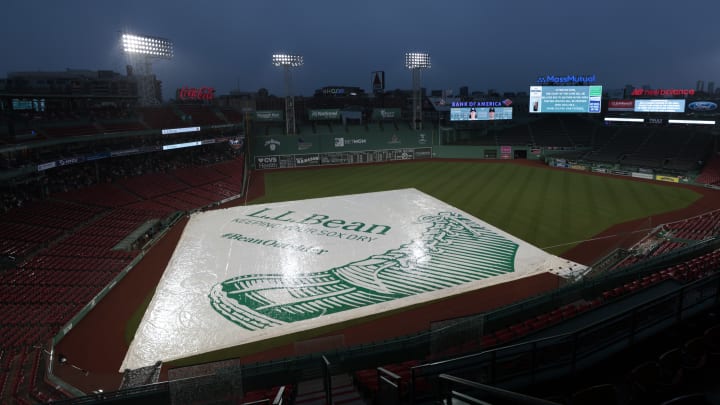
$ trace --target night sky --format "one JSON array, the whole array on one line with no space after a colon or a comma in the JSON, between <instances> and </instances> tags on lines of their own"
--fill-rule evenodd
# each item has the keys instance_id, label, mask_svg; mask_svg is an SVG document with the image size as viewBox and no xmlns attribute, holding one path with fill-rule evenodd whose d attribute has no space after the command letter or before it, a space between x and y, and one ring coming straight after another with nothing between
<instances>
[{"instance_id":1,"label":"night sky","mask_svg":"<svg viewBox=\"0 0 720 405\"><path fill-rule=\"evenodd\" d=\"M306 65L293 71L294 91L296 95L312 95L314 90L328 85L358 86L370 90L371 71L386 71L386 89L411 88L411 73L404 68L404 52L417 51L430 52L433 68L423 73L422 84L429 89L454 89L466 85L472 90L527 91L538 75L593 74L606 89L647 84L654 88L694 88L697 80L720 82L720 44L717 23L720 13L720 1L618 0L600 1L460 0L452 1L396 0L376 1L309 0L305 1L275 0L170 1L132 0L117 2L91 0L3 0L0 9L0 78L13 71L51 71L71 69L112 70L124 73L126 61L119 48L120 31L168 38L174 41L175 59L153 63L154 71L163 82L165 98L173 97L175 88L211 86L221 95L236 89L248 91L266 88L273 94L284 94L282 69L272 66L271 55L278 50L303 55Z\"/></svg>"}]
</instances>

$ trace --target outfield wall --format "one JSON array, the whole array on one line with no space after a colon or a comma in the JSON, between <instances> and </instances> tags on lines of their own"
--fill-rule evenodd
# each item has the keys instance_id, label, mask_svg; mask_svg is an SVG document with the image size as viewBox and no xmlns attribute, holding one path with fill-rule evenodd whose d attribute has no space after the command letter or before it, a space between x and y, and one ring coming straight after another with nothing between
<instances>
[{"instance_id":1,"label":"outfield wall","mask_svg":"<svg viewBox=\"0 0 720 405\"><path fill-rule=\"evenodd\" d=\"M427 159L433 156L431 135L424 132L394 132L389 130L383 133L347 132L341 128L338 134L319 134L284 136L257 136L252 138L250 148L253 152L253 164L256 169L288 168L327 165L350 164L420 159Z\"/></svg>"},{"instance_id":2,"label":"outfield wall","mask_svg":"<svg viewBox=\"0 0 720 405\"><path fill-rule=\"evenodd\" d=\"M541 158L543 151L541 148L533 148L525 146L501 146L491 145L487 146L465 145L436 145L432 148L434 153L433 157L441 158L456 159L513 159L516 151L525 152L527 160L537 160Z\"/></svg>"},{"instance_id":3,"label":"outfield wall","mask_svg":"<svg viewBox=\"0 0 720 405\"><path fill-rule=\"evenodd\" d=\"M555 167L566 168L583 171L621 176L679 184L693 184L703 186L707 185L696 183L692 180L691 176L665 173L656 170L639 168L632 169L623 167L619 165L601 164L595 164L587 162L555 157L547 157L548 166Z\"/></svg>"},{"instance_id":4,"label":"outfield wall","mask_svg":"<svg viewBox=\"0 0 720 405\"><path fill-rule=\"evenodd\" d=\"M253 136L250 141L250 148L254 156L291 155L306 155L324 153L378 150L427 148L433 145L432 130L415 132L386 130L381 132L357 131L346 131L343 127L339 127L332 133L277 136Z\"/></svg>"}]
</instances>

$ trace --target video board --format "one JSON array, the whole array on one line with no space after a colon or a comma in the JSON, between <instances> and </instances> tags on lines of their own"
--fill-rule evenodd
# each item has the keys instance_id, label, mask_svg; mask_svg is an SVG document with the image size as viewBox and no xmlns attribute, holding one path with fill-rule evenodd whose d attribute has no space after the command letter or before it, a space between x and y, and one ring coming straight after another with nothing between
<instances>
[{"instance_id":1,"label":"video board","mask_svg":"<svg viewBox=\"0 0 720 405\"><path fill-rule=\"evenodd\" d=\"M650 112L673 113L685 113L685 99L635 99L634 110L636 112Z\"/></svg>"},{"instance_id":2,"label":"video board","mask_svg":"<svg viewBox=\"0 0 720 405\"><path fill-rule=\"evenodd\" d=\"M601 113L602 86L530 86L530 94L529 113Z\"/></svg>"},{"instance_id":3,"label":"video board","mask_svg":"<svg viewBox=\"0 0 720 405\"><path fill-rule=\"evenodd\" d=\"M512 120L512 107L454 107L450 109L450 121L474 121L503 120Z\"/></svg>"}]
</instances>

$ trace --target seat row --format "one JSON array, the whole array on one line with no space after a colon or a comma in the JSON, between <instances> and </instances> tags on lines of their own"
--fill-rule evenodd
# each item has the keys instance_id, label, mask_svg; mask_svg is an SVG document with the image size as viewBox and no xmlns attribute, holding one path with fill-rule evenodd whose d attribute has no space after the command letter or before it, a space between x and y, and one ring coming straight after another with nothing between
<instances>
[{"instance_id":1,"label":"seat row","mask_svg":"<svg viewBox=\"0 0 720 405\"><path fill-rule=\"evenodd\" d=\"M145 199L149 199L173 192L184 190L189 187L168 174L164 173L152 173L121 180L118 183L135 194Z\"/></svg>"},{"instance_id":2,"label":"seat row","mask_svg":"<svg viewBox=\"0 0 720 405\"><path fill-rule=\"evenodd\" d=\"M13 303L19 304L44 303L52 304L65 303L84 304L88 302L99 292L99 288L94 286L83 286L49 285L40 286L30 285L20 285L12 286L3 284L0 288L0 303L4 303L8 304Z\"/></svg>"},{"instance_id":3,"label":"seat row","mask_svg":"<svg viewBox=\"0 0 720 405\"><path fill-rule=\"evenodd\" d=\"M716 271L720 265L720 249L714 251L688 261L662 270L604 292L597 298L590 300L584 300L559 307L550 311L510 325L493 332L484 335L479 339L469 339L460 344L445 348L441 351L428 357L430 361L450 358L488 349L509 343L524 336L577 316L582 313L602 305L617 298L649 287L664 280L672 278L684 281L690 281L706 276L711 271ZM378 391L378 369L373 369L356 371L355 378L359 386L373 397ZM420 363L416 359L412 361L381 366L407 381L410 377L412 367ZM715 340L720 336L720 326L714 335Z\"/></svg>"},{"instance_id":4,"label":"seat row","mask_svg":"<svg viewBox=\"0 0 720 405\"><path fill-rule=\"evenodd\" d=\"M182 182L192 187L195 187L224 179L227 176L217 171L211 166L202 166L200 167L192 167L177 169L172 171L171 174Z\"/></svg>"}]
</instances>

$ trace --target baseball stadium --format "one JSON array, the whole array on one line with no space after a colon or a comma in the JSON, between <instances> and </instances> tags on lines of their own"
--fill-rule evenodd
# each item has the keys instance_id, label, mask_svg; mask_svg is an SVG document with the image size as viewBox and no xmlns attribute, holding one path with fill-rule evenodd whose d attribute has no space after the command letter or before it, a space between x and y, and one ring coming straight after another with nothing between
<instances>
[{"instance_id":1,"label":"baseball stadium","mask_svg":"<svg viewBox=\"0 0 720 405\"><path fill-rule=\"evenodd\" d=\"M149 41L172 56L171 40L123 33L122 40L131 61L126 72L79 70L9 73L0 82L0 403L295 404L639 404L686 400L717 404L720 363L720 164L718 94L701 89L607 89L593 76L544 76L527 80L528 91L473 93L423 89L420 72L431 68L429 53L406 52L405 65L412 75L412 89L387 90L383 71L367 72L369 88L320 83L312 96L292 95L292 71L304 68L301 54L272 54L272 66L285 79L285 93L275 95L266 90L220 94L204 85L178 88L172 100L163 101L160 80L152 72L142 44Z\"/></svg>"}]
</instances>

